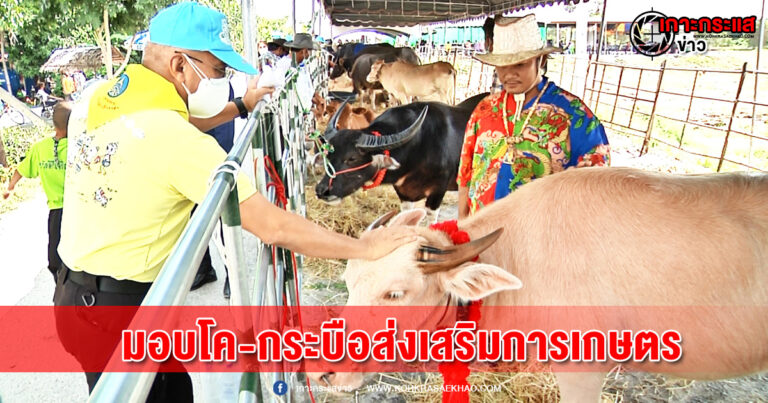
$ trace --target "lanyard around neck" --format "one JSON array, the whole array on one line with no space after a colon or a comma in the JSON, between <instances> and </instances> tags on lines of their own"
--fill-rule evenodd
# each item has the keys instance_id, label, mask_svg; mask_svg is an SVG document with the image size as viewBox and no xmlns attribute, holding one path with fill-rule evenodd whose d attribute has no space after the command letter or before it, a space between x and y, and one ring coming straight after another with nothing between
<instances>
[{"instance_id":1,"label":"lanyard around neck","mask_svg":"<svg viewBox=\"0 0 768 403\"><path fill-rule=\"evenodd\" d=\"M521 133L527 125L531 116L534 112L541 98L549 85L549 81L547 81L537 96L527 115L525 120L521 129ZM503 119L506 133L508 138L514 136L514 125L513 130L510 134L509 127L509 120L507 114L507 101L510 94L506 92L503 100L502 111ZM524 101L519 105L515 105L516 108L524 108ZM515 120L514 124L518 123Z\"/></svg>"}]
</instances>

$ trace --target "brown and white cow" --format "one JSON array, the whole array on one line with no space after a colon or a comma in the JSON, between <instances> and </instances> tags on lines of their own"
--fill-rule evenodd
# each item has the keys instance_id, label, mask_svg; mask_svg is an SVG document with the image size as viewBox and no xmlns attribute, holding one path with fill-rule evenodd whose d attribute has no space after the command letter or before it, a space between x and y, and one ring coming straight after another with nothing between
<instances>
[{"instance_id":1,"label":"brown and white cow","mask_svg":"<svg viewBox=\"0 0 768 403\"><path fill-rule=\"evenodd\" d=\"M382 60L377 60L372 66L366 81L373 83L380 82L384 89L398 100L402 104L409 103L412 97L417 97L421 100L436 100L448 104L453 104L451 94L455 93L455 85L456 71L450 63L442 62L420 65L411 64L400 60L390 63L386 63Z\"/></svg>"},{"instance_id":2,"label":"brown and white cow","mask_svg":"<svg viewBox=\"0 0 768 403\"><path fill-rule=\"evenodd\" d=\"M768 175L739 173L677 176L651 173L629 168L584 168L546 177L532 182L457 224L474 241L454 248L445 234L420 227L421 242L404 245L379 261L349 261L344 276L349 292L348 306L435 306L436 317L449 301L483 299L483 306L597 306L602 307L675 306L694 307L678 323L702 338L719 343L683 343L685 359L682 376L705 379L740 376L768 369L768 316L765 310L713 309L717 307L768 307ZM604 373L556 373L563 402L599 402ZM362 385L362 375L354 373L327 373L317 378L336 385ZM397 215L389 225L415 225L424 217L423 211L413 210ZM677 373L639 363L630 365L631 370ZM479 253L479 262L469 261Z\"/></svg>"},{"instance_id":3,"label":"brown and white cow","mask_svg":"<svg viewBox=\"0 0 768 403\"><path fill-rule=\"evenodd\" d=\"M346 102L344 103L335 100L328 104L325 115L334 116L340 107L341 109L338 117L336 120L336 130L360 130L368 127L375 118L374 114L370 109L363 107L354 107Z\"/></svg>"},{"instance_id":4,"label":"brown and white cow","mask_svg":"<svg viewBox=\"0 0 768 403\"><path fill-rule=\"evenodd\" d=\"M342 102L337 100L332 100L326 104L323 102L323 121L327 116L328 121L328 125L335 124L335 130L360 130L369 127L375 118L374 114L370 109L363 107L354 107L346 102ZM316 153L313 158L311 165L316 174L320 174L323 172L322 165L322 153ZM321 120L317 116L316 110L316 119Z\"/></svg>"}]
</instances>

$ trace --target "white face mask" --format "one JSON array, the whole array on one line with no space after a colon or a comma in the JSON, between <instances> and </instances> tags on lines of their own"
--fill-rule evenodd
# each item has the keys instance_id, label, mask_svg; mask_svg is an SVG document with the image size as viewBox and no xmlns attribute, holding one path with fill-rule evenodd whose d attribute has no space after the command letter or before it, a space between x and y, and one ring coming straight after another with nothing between
<instances>
[{"instance_id":1,"label":"white face mask","mask_svg":"<svg viewBox=\"0 0 768 403\"><path fill-rule=\"evenodd\" d=\"M208 78L194 63L186 54L182 54L201 80L196 91L192 94L183 82L182 85L187 93L188 105L190 116L206 119L215 116L221 112L229 101L229 78L225 77L214 79Z\"/></svg>"}]
</instances>

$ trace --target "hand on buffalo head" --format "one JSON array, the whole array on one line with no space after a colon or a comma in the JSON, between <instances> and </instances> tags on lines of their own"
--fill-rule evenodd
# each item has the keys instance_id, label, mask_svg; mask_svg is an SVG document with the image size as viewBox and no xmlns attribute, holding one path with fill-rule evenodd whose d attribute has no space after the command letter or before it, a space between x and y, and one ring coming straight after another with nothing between
<instances>
[{"instance_id":1,"label":"hand on buffalo head","mask_svg":"<svg viewBox=\"0 0 768 403\"><path fill-rule=\"evenodd\" d=\"M449 296L464 300L477 300L500 291L519 289L522 285L521 280L499 267L488 264L473 262L473 258L495 243L501 233L499 229L465 244L454 246L443 232L415 226L424 218L426 213L422 208L403 212L389 220L384 218L371 225L369 229L391 231L404 226L414 228L418 234L418 241L406 244L377 260L349 260L343 277L349 292L348 306L444 306Z\"/></svg>"}]
</instances>

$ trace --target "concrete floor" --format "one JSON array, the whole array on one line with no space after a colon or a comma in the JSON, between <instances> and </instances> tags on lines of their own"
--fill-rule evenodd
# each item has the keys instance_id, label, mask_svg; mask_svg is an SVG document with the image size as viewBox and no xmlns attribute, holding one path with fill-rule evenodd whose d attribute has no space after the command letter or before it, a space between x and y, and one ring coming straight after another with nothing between
<instances>
[{"instance_id":1,"label":"concrete floor","mask_svg":"<svg viewBox=\"0 0 768 403\"><path fill-rule=\"evenodd\" d=\"M50 274L47 269L47 208L42 191L33 198L24 202L15 210L0 216L0 279L0 306L19 305L52 305L54 285ZM83 373L0 373L0 403L29 402L66 402L85 401L87 397L87 386ZM196 402L231 402L236 400L239 383L239 373L191 373ZM186 301L187 305L228 305L228 301L222 295L225 274L221 260L214 252L213 257L219 279L189 294ZM251 263L255 262L255 237L246 234L246 257ZM255 267L254 263L246 267Z\"/></svg>"}]
</instances>

